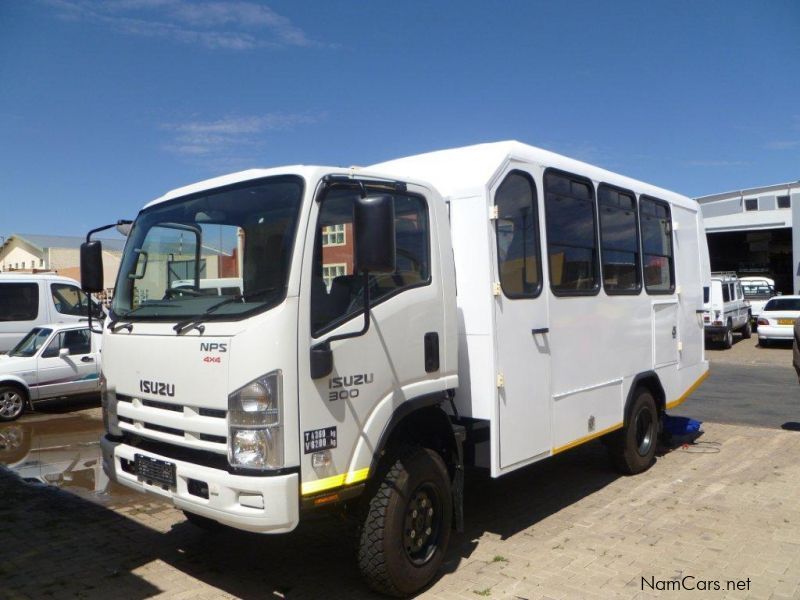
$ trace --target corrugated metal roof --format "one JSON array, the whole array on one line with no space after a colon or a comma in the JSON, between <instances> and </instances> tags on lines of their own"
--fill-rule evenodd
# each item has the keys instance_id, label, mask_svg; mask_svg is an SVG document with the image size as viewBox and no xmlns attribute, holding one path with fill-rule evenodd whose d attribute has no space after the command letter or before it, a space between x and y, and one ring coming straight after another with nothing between
<instances>
[{"instance_id":1,"label":"corrugated metal roof","mask_svg":"<svg viewBox=\"0 0 800 600\"><path fill-rule=\"evenodd\" d=\"M14 237L25 241L41 249L52 248L60 248L79 249L81 244L85 241L85 237L81 236L71 236L28 234L13 234L8 237L6 243L10 242ZM125 239L108 239L98 238L102 242L104 250L122 251L125 243Z\"/></svg>"}]
</instances>

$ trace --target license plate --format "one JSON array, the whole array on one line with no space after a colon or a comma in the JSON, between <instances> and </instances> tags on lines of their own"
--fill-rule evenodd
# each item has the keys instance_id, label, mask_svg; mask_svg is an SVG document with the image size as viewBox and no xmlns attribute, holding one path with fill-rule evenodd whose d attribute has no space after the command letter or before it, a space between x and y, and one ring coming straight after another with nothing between
<instances>
[{"instance_id":1,"label":"license plate","mask_svg":"<svg viewBox=\"0 0 800 600\"><path fill-rule=\"evenodd\" d=\"M795 319L788 318L784 318L782 319L778 319L778 324L781 325L794 325L795 321Z\"/></svg>"},{"instance_id":2,"label":"license plate","mask_svg":"<svg viewBox=\"0 0 800 600\"><path fill-rule=\"evenodd\" d=\"M155 459L139 454L135 454L135 463L136 473L145 481L149 483L156 483L171 486L175 486L176 482L176 473L175 464L165 461Z\"/></svg>"}]
</instances>

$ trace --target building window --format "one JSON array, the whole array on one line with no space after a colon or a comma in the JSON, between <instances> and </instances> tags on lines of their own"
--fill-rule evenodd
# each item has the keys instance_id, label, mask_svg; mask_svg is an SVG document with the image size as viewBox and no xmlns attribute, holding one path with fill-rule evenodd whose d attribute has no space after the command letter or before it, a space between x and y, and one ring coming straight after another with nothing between
<instances>
[{"instance_id":1,"label":"building window","mask_svg":"<svg viewBox=\"0 0 800 600\"><path fill-rule=\"evenodd\" d=\"M506 296L512 298L535 297L539 295L541 288L541 265L537 206L534 182L530 177L519 171L514 171L507 176L496 191L495 200L497 208L496 237L500 283Z\"/></svg>"},{"instance_id":2,"label":"building window","mask_svg":"<svg viewBox=\"0 0 800 600\"><path fill-rule=\"evenodd\" d=\"M600 223L601 249L603 284L607 294L638 294L641 289L639 240L635 197L632 192L622 191L603 184L598 188L598 199Z\"/></svg>"},{"instance_id":3,"label":"building window","mask_svg":"<svg viewBox=\"0 0 800 600\"><path fill-rule=\"evenodd\" d=\"M330 225L323 228L322 233L322 243L323 247L330 246L338 246L346 244L345 224L337 224L335 225Z\"/></svg>"},{"instance_id":4,"label":"building window","mask_svg":"<svg viewBox=\"0 0 800 600\"><path fill-rule=\"evenodd\" d=\"M758 209L758 200L757 198L754 198L750 199L746 199L745 202L745 211L757 211Z\"/></svg>"},{"instance_id":5,"label":"building window","mask_svg":"<svg viewBox=\"0 0 800 600\"><path fill-rule=\"evenodd\" d=\"M573 175L549 172L545 174L545 194L546 224L550 281L551 288L555 295L592 295L597 293L600 285L598 257L598 242L596 232L596 215L593 188L591 182Z\"/></svg>"},{"instance_id":6,"label":"building window","mask_svg":"<svg viewBox=\"0 0 800 600\"><path fill-rule=\"evenodd\" d=\"M674 291L675 280L672 237L671 213L668 203L647 197L642 197L639 203L644 265L645 287L648 293L670 293Z\"/></svg>"},{"instance_id":7,"label":"building window","mask_svg":"<svg viewBox=\"0 0 800 600\"><path fill-rule=\"evenodd\" d=\"M328 293L330 291L333 280L337 277L345 276L347 273L347 265L344 263L339 263L337 264L323 264L322 271L323 269L323 277Z\"/></svg>"},{"instance_id":8,"label":"building window","mask_svg":"<svg viewBox=\"0 0 800 600\"><path fill-rule=\"evenodd\" d=\"M40 267L44 268L44 259L40 259Z\"/></svg>"},{"instance_id":9,"label":"building window","mask_svg":"<svg viewBox=\"0 0 800 600\"><path fill-rule=\"evenodd\" d=\"M786 209L791 208L791 201L789 195L783 196L777 196L777 207L780 209Z\"/></svg>"}]
</instances>

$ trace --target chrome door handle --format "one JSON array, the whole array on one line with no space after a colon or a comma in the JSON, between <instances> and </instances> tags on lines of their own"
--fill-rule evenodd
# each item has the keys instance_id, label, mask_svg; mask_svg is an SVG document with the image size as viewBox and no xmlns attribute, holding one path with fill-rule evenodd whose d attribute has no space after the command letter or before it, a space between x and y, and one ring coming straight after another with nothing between
<instances>
[{"instance_id":1,"label":"chrome door handle","mask_svg":"<svg viewBox=\"0 0 800 600\"><path fill-rule=\"evenodd\" d=\"M545 328L535 328L531 330L532 335L541 334L545 334L549 333L549 328L547 327L543 327Z\"/></svg>"}]
</instances>

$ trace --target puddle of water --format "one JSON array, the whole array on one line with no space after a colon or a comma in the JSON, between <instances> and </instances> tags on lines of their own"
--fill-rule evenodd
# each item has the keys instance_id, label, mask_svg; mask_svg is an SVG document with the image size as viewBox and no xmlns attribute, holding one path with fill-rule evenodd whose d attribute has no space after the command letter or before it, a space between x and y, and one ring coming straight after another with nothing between
<instances>
[{"instance_id":1,"label":"puddle of water","mask_svg":"<svg viewBox=\"0 0 800 600\"><path fill-rule=\"evenodd\" d=\"M0 424L0 465L14 472L27 482L36 485L48 485L60 488L93 501L109 506L121 506L142 500L140 494L110 481L103 470L100 440L103 430L102 421L79 415L47 415L42 418L38 417Z\"/></svg>"}]
</instances>

